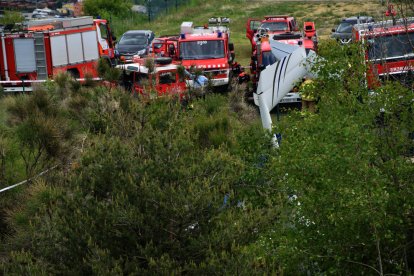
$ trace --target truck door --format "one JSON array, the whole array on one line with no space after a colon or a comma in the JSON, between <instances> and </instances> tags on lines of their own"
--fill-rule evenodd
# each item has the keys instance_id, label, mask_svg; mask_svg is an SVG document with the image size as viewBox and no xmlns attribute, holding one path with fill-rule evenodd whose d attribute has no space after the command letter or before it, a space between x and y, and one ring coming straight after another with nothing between
<instances>
[{"instance_id":1,"label":"truck door","mask_svg":"<svg viewBox=\"0 0 414 276\"><path fill-rule=\"evenodd\" d=\"M253 40L254 34L258 29L261 24L261 20L259 19L255 19L249 18L246 25L246 37L251 41Z\"/></svg>"},{"instance_id":2,"label":"truck door","mask_svg":"<svg viewBox=\"0 0 414 276\"><path fill-rule=\"evenodd\" d=\"M134 72L133 79L133 92L137 93L138 94L145 94L145 92L148 92L149 94L150 88L150 81L148 77L148 74L144 74L140 72Z\"/></svg>"},{"instance_id":3,"label":"truck door","mask_svg":"<svg viewBox=\"0 0 414 276\"><path fill-rule=\"evenodd\" d=\"M156 89L158 93L158 95L166 94L172 92L176 87L175 82L176 84L176 72L167 71L165 72L159 72L157 75L157 82Z\"/></svg>"},{"instance_id":4,"label":"truck door","mask_svg":"<svg viewBox=\"0 0 414 276\"><path fill-rule=\"evenodd\" d=\"M36 71L35 45L33 38L17 38L13 40L15 56L16 73L32 73Z\"/></svg>"},{"instance_id":5,"label":"truck door","mask_svg":"<svg viewBox=\"0 0 414 276\"><path fill-rule=\"evenodd\" d=\"M97 30L99 47L101 56L105 56L109 58L109 59L113 59L114 57L113 45L112 34L109 28L108 23L104 22L98 22Z\"/></svg>"}]
</instances>

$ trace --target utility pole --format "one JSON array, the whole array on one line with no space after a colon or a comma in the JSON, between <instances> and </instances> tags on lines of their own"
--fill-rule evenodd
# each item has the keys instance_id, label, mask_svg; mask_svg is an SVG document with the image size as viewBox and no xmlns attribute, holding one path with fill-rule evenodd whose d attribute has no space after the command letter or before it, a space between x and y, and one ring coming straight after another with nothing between
<instances>
[{"instance_id":1,"label":"utility pole","mask_svg":"<svg viewBox=\"0 0 414 276\"><path fill-rule=\"evenodd\" d=\"M147 0L147 6L148 18L148 22L151 22L151 0Z\"/></svg>"},{"instance_id":2,"label":"utility pole","mask_svg":"<svg viewBox=\"0 0 414 276\"><path fill-rule=\"evenodd\" d=\"M168 0L165 0L166 14L168 14Z\"/></svg>"}]
</instances>

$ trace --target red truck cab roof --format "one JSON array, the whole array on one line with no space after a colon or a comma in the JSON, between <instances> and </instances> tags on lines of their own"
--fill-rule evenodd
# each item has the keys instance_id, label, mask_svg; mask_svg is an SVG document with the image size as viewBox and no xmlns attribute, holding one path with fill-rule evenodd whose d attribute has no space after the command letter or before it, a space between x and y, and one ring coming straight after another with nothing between
<instances>
[{"instance_id":1,"label":"red truck cab roof","mask_svg":"<svg viewBox=\"0 0 414 276\"><path fill-rule=\"evenodd\" d=\"M269 29L269 33L274 34L278 33L291 32L298 31L298 29L296 25L296 21L293 16L281 15L270 15L264 17L265 19L261 21L261 25L260 27L265 29Z\"/></svg>"}]
</instances>

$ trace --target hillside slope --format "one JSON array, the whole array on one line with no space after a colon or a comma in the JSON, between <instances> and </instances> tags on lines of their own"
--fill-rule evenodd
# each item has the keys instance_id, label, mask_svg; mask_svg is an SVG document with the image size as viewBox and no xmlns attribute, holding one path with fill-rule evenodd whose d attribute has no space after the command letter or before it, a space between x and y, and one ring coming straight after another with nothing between
<instances>
[{"instance_id":1,"label":"hillside slope","mask_svg":"<svg viewBox=\"0 0 414 276\"><path fill-rule=\"evenodd\" d=\"M128 29L152 29L157 35L178 34L181 22L186 21L192 21L196 25L203 25L209 17L218 16L223 16L230 17L232 21L230 25L232 39L236 48L236 58L243 66L248 63L250 55L250 47L248 39L245 36L245 25L248 18L263 18L264 15L275 14L285 14L292 15L296 17L300 25L305 21L314 21L319 35L321 39L328 39L332 28L338 23L341 18L356 15L370 15L377 19L382 19L385 7L381 6L379 1L367 1L363 2L359 1L315 2L310 3L306 1L280 2L271 1L218 0L202 1L196 0L189 4L181 7L177 10L166 10L165 14L160 16L152 22L148 22L146 17L143 16L141 21L133 21L127 18L122 22L117 23L116 31L118 36Z\"/></svg>"}]
</instances>

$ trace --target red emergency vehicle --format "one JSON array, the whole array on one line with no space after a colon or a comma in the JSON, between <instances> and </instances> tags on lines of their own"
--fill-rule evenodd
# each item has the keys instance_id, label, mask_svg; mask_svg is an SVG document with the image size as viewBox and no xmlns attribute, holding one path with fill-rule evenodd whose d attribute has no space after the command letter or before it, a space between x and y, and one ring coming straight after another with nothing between
<instances>
[{"instance_id":1,"label":"red emergency vehicle","mask_svg":"<svg viewBox=\"0 0 414 276\"><path fill-rule=\"evenodd\" d=\"M88 16L76 18L58 18L30 21L25 23L23 28L19 30L9 30L1 32L0 47L0 68L1 84L6 92L21 91L30 91L32 83L45 81L60 72L68 72L76 78L84 78L87 73L93 77L98 77L96 65L99 58L106 58L110 64L114 61L114 40L108 22L102 19L97 19Z\"/></svg>"},{"instance_id":2,"label":"red emergency vehicle","mask_svg":"<svg viewBox=\"0 0 414 276\"><path fill-rule=\"evenodd\" d=\"M379 85L382 80L390 79L391 80L399 80L405 83L412 83L412 72L414 68L414 18L404 18L406 19L381 21L379 22L354 25L353 32L353 40L362 42L366 47L365 57L368 67L367 77L368 87L373 88Z\"/></svg>"},{"instance_id":3,"label":"red emergency vehicle","mask_svg":"<svg viewBox=\"0 0 414 276\"><path fill-rule=\"evenodd\" d=\"M117 68L123 71L122 80L122 85L133 93L150 96L152 92L156 92L158 96L171 95L179 95L180 99L184 96L186 89L186 83L183 77L180 77L177 69L178 65L171 63L173 59L166 57L154 58L155 65L152 73L145 65L145 59L136 59L135 63L118 65Z\"/></svg>"},{"instance_id":4,"label":"red emergency vehicle","mask_svg":"<svg viewBox=\"0 0 414 276\"><path fill-rule=\"evenodd\" d=\"M176 54L176 50L178 47L178 40L179 36L177 35L166 35L155 38L152 42L151 49L151 56L156 57L170 57L173 59L177 59Z\"/></svg>"},{"instance_id":5,"label":"red emergency vehicle","mask_svg":"<svg viewBox=\"0 0 414 276\"><path fill-rule=\"evenodd\" d=\"M175 62L183 65L187 70L191 68L201 69L205 74L211 78L211 84L214 86L226 86L230 84L231 78L232 67L235 56L234 51L234 45L230 41L230 31L227 25L231 21L227 18L215 17L209 19L209 24L201 27L195 27L192 22L183 22L181 25L181 32L179 36L169 36L161 38L156 38L153 44L153 52L160 55L172 57ZM192 86L192 80L188 80L188 84Z\"/></svg>"},{"instance_id":6,"label":"red emergency vehicle","mask_svg":"<svg viewBox=\"0 0 414 276\"><path fill-rule=\"evenodd\" d=\"M300 31L297 23L294 17L283 15L271 15L269 16L265 16L264 19L257 19L249 18L246 24L246 37L250 40L252 47L252 54L256 49L256 44L258 39L263 36L264 33L268 35L269 39L292 45L298 45L305 48L307 52L311 49L316 51L318 39L314 22L304 22L303 31Z\"/></svg>"}]
</instances>

